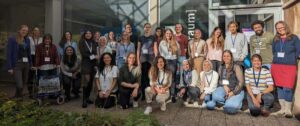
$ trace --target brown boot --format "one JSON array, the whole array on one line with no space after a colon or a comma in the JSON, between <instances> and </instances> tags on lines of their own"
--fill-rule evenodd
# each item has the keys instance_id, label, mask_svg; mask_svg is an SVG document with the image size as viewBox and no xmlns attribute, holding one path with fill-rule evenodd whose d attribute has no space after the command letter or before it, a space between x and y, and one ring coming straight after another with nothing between
<instances>
[{"instance_id":1,"label":"brown boot","mask_svg":"<svg viewBox=\"0 0 300 126\"><path fill-rule=\"evenodd\" d=\"M265 117L268 117L270 115L270 111L265 108L262 108L261 111L261 115Z\"/></svg>"}]
</instances>

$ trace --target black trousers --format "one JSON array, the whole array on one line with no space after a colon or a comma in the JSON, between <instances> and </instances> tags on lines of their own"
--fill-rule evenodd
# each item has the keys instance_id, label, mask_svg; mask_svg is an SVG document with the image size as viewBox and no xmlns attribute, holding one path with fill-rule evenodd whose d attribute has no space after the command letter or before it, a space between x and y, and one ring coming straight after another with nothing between
<instances>
[{"instance_id":1,"label":"black trousers","mask_svg":"<svg viewBox=\"0 0 300 126\"><path fill-rule=\"evenodd\" d=\"M72 87L72 92L74 95L78 95L79 94L79 90L81 85L80 84L81 80L81 76L79 72L76 77L76 79L74 79L68 76L64 75L62 75L62 79L63 87L65 91L65 95L70 98L70 95L71 89Z\"/></svg>"},{"instance_id":2,"label":"black trousers","mask_svg":"<svg viewBox=\"0 0 300 126\"><path fill-rule=\"evenodd\" d=\"M127 88L121 87L119 89L119 102L123 109L126 109L132 106L132 104L130 102L131 95L134 89ZM137 97L133 98L134 101L138 101L139 98L141 93L139 89L139 91Z\"/></svg>"},{"instance_id":3,"label":"black trousers","mask_svg":"<svg viewBox=\"0 0 300 126\"><path fill-rule=\"evenodd\" d=\"M117 97L110 96L107 98L100 98L98 94L97 97L95 101L95 105L100 108L110 108L114 106L115 106L115 98ZM113 94L115 95L115 93L110 93Z\"/></svg>"},{"instance_id":4,"label":"black trousers","mask_svg":"<svg viewBox=\"0 0 300 126\"><path fill-rule=\"evenodd\" d=\"M142 66L141 70L142 69L141 84L142 101L143 100L145 99L145 87L146 89L149 85L150 87L150 82L148 74L151 67L151 64L148 62L144 62L141 64Z\"/></svg>"}]
</instances>

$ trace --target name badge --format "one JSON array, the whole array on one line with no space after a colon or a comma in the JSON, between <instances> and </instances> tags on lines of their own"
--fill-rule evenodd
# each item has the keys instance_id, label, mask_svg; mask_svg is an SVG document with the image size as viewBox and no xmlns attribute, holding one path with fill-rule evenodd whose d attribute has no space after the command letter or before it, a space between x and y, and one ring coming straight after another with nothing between
<instances>
[{"instance_id":1,"label":"name badge","mask_svg":"<svg viewBox=\"0 0 300 126\"><path fill-rule=\"evenodd\" d=\"M222 84L225 85L229 85L229 81L224 79L223 81L222 79Z\"/></svg>"},{"instance_id":2,"label":"name badge","mask_svg":"<svg viewBox=\"0 0 300 126\"><path fill-rule=\"evenodd\" d=\"M195 53L195 57L198 57L200 55L197 53Z\"/></svg>"},{"instance_id":3,"label":"name badge","mask_svg":"<svg viewBox=\"0 0 300 126\"><path fill-rule=\"evenodd\" d=\"M238 51L234 48L232 48L230 49L232 53L236 53Z\"/></svg>"},{"instance_id":4,"label":"name badge","mask_svg":"<svg viewBox=\"0 0 300 126\"><path fill-rule=\"evenodd\" d=\"M260 50L258 49L256 49L255 52L256 54L260 54Z\"/></svg>"},{"instance_id":5,"label":"name badge","mask_svg":"<svg viewBox=\"0 0 300 126\"><path fill-rule=\"evenodd\" d=\"M45 57L44 61L46 62L50 62L50 57Z\"/></svg>"},{"instance_id":6,"label":"name badge","mask_svg":"<svg viewBox=\"0 0 300 126\"><path fill-rule=\"evenodd\" d=\"M167 58L171 58L172 57L172 53L173 52L169 51L167 57Z\"/></svg>"},{"instance_id":7,"label":"name badge","mask_svg":"<svg viewBox=\"0 0 300 126\"><path fill-rule=\"evenodd\" d=\"M148 49L143 49L142 52L144 54L148 54Z\"/></svg>"},{"instance_id":8,"label":"name badge","mask_svg":"<svg viewBox=\"0 0 300 126\"><path fill-rule=\"evenodd\" d=\"M28 58L27 57L23 57L22 60L24 62L28 62Z\"/></svg>"},{"instance_id":9,"label":"name badge","mask_svg":"<svg viewBox=\"0 0 300 126\"><path fill-rule=\"evenodd\" d=\"M285 54L284 52L278 52L277 55L277 57L282 58L284 58Z\"/></svg>"},{"instance_id":10,"label":"name badge","mask_svg":"<svg viewBox=\"0 0 300 126\"><path fill-rule=\"evenodd\" d=\"M90 55L90 60L91 60L95 59L95 55Z\"/></svg>"}]
</instances>

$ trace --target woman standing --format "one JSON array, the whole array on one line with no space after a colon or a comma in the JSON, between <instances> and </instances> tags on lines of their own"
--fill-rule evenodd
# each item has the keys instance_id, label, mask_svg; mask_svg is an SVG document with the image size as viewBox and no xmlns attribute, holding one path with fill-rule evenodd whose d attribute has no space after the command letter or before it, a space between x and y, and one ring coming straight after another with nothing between
<instances>
[{"instance_id":1,"label":"woman standing","mask_svg":"<svg viewBox=\"0 0 300 126\"><path fill-rule=\"evenodd\" d=\"M97 32L94 32L94 34L93 38L97 45L98 45L100 41L101 33L99 31L95 31Z\"/></svg>"},{"instance_id":2,"label":"woman standing","mask_svg":"<svg viewBox=\"0 0 300 126\"><path fill-rule=\"evenodd\" d=\"M38 27L34 27L32 32L32 36L29 36L30 44L31 54L30 52L31 56L31 59L34 63L35 59L35 52L37 45L42 43L43 39L42 40L40 29ZM28 87L29 97L31 97L32 98L35 92L33 91L37 89L33 89L35 74L36 73L34 69L31 69L28 74L28 78L29 84L27 87Z\"/></svg>"},{"instance_id":3,"label":"woman standing","mask_svg":"<svg viewBox=\"0 0 300 126\"><path fill-rule=\"evenodd\" d=\"M67 101L71 100L71 94L70 96L71 86L72 88L72 93L73 93L75 97L73 98L79 98L79 92L81 79L80 68L80 64L81 64L80 60L75 53L75 49L71 46L67 46L65 49L63 57L61 62L61 66L63 86L65 91L66 99Z\"/></svg>"},{"instance_id":4,"label":"woman standing","mask_svg":"<svg viewBox=\"0 0 300 126\"><path fill-rule=\"evenodd\" d=\"M16 86L15 97L18 98L23 96L22 91L23 93L23 86L28 83L27 82L28 78L28 73L31 65L32 65L30 49L30 42L28 38L27 39L28 30L28 26L26 25L21 25L18 31L18 35L15 37L10 37L8 41L7 48L7 69L9 74L13 75L16 82Z\"/></svg>"},{"instance_id":5,"label":"woman standing","mask_svg":"<svg viewBox=\"0 0 300 126\"><path fill-rule=\"evenodd\" d=\"M200 91L199 78L200 80L197 70L192 70L192 67L189 61L188 60L184 60L182 64L183 70L182 76L183 82L184 83L180 86L179 97L182 97L185 102L184 101L184 105L187 107L190 107L189 103L191 102L193 103L192 107L199 107L198 100L199 102Z\"/></svg>"},{"instance_id":6,"label":"woman standing","mask_svg":"<svg viewBox=\"0 0 300 126\"><path fill-rule=\"evenodd\" d=\"M83 81L83 100L82 107L85 108L86 108L88 104L93 104L93 103L89 98L92 88L93 84L94 76L96 73L97 50L97 46L95 41L93 39L93 35L91 31L88 30L84 32L84 33L81 37L81 39L79 45L79 50L81 54L82 60L81 66L81 70Z\"/></svg>"},{"instance_id":7,"label":"woman standing","mask_svg":"<svg viewBox=\"0 0 300 126\"><path fill-rule=\"evenodd\" d=\"M176 86L175 82L177 82L176 79L177 61L177 59L180 54L180 47L174 36L174 35L171 29L166 29L164 37L159 46L159 51L161 56L165 58L167 61L168 66L169 64L169 68L173 75L173 79L171 87L171 93L170 91L172 98L172 102L175 103L176 101L176 92L177 94Z\"/></svg>"},{"instance_id":8,"label":"woman standing","mask_svg":"<svg viewBox=\"0 0 300 126\"><path fill-rule=\"evenodd\" d=\"M206 47L207 49L206 45L207 46L205 41L201 39L202 34L200 29L195 29L194 33L194 37L189 43L189 47L188 45L189 51L189 55L194 65L194 69L198 72L199 75L202 70L202 66L203 66L202 64L205 59L207 50Z\"/></svg>"},{"instance_id":9,"label":"woman standing","mask_svg":"<svg viewBox=\"0 0 300 126\"><path fill-rule=\"evenodd\" d=\"M96 97L95 105L102 108L109 108L115 105L115 97L112 97L111 94L116 94L117 88L116 83L119 70L118 69L116 65L115 67L115 61L112 60L112 54L107 52L106 52L101 55L100 60L99 69L96 75L95 74L96 81L96 85L98 92L97 99Z\"/></svg>"},{"instance_id":10,"label":"woman standing","mask_svg":"<svg viewBox=\"0 0 300 126\"><path fill-rule=\"evenodd\" d=\"M245 71L245 82L248 94L247 96L248 106L250 110L250 114L253 116L258 116L261 114L264 116L269 116L270 112L270 109L273 104L274 100L274 97L272 93L273 89L273 80L270 72L268 69L262 68L262 57L258 54L254 54L251 59L251 60L253 67L246 70Z\"/></svg>"},{"instance_id":11,"label":"woman standing","mask_svg":"<svg viewBox=\"0 0 300 126\"><path fill-rule=\"evenodd\" d=\"M113 60L115 61L117 47L118 43L115 38L115 35L113 31L110 31L108 34L108 45L112 50Z\"/></svg>"},{"instance_id":12,"label":"woman standing","mask_svg":"<svg viewBox=\"0 0 300 126\"><path fill-rule=\"evenodd\" d=\"M99 58L100 58L102 54L107 52L112 54L112 49L108 46L107 45L107 40L105 36L101 36L99 40L100 40L99 44L97 48L97 54Z\"/></svg>"},{"instance_id":13,"label":"woman standing","mask_svg":"<svg viewBox=\"0 0 300 126\"><path fill-rule=\"evenodd\" d=\"M78 54L78 47L76 42L72 40L72 33L67 31L68 32L66 32L63 34L61 39L59 43L59 49L60 57L63 57L65 49L67 46L72 46L74 50L74 53L77 54Z\"/></svg>"},{"instance_id":14,"label":"woman standing","mask_svg":"<svg viewBox=\"0 0 300 126\"><path fill-rule=\"evenodd\" d=\"M224 38L222 34L221 28L220 27L216 27L211 34L211 37L206 41L208 49L207 55L206 59L211 61L213 66L212 70L217 71L218 71L218 69L221 64L222 58L222 54L224 47Z\"/></svg>"},{"instance_id":15,"label":"woman standing","mask_svg":"<svg viewBox=\"0 0 300 126\"><path fill-rule=\"evenodd\" d=\"M157 27L155 30L155 34L154 35L156 44L155 42L154 45L154 51L155 49L158 54L156 55L160 55L159 54L158 50L159 46L160 43L163 38L164 33L163 35L163 29L161 27Z\"/></svg>"},{"instance_id":16,"label":"woman standing","mask_svg":"<svg viewBox=\"0 0 300 126\"><path fill-rule=\"evenodd\" d=\"M275 27L277 32L274 38L274 41L272 45L273 57L273 62L271 68L271 70L277 90L279 102L281 106L281 110L275 114L280 115L285 115L285 117L292 117L291 109L292 105L293 95L293 91L295 86L297 71L297 58L299 57L300 51L300 41L298 37L296 35L292 34L288 26L285 22L281 21L280 21L275 24Z\"/></svg>"},{"instance_id":17,"label":"woman standing","mask_svg":"<svg viewBox=\"0 0 300 126\"><path fill-rule=\"evenodd\" d=\"M127 33L125 32L122 33L122 38L120 43L118 44L116 54L116 61L118 68L121 68L125 63L126 58L128 54L132 52L135 53L135 45L131 42L129 41L129 37Z\"/></svg>"},{"instance_id":18,"label":"woman standing","mask_svg":"<svg viewBox=\"0 0 300 126\"><path fill-rule=\"evenodd\" d=\"M207 108L213 110L215 107L217 102L221 104L224 104L224 112L230 114L236 114L238 111L242 106L242 101L244 97L244 91L242 90L244 83L244 79L242 70L240 66L240 65L235 64L233 60L233 55L230 50L225 50L223 53L222 58L223 62L219 69L219 76L220 74L219 84L217 88L212 94L212 100L208 102L207 103Z\"/></svg>"},{"instance_id":19,"label":"woman standing","mask_svg":"<svg viewBox=\"0 0 300 126\"><path fill-rule=\"evenodd\" d=\"M160 105L161 112L162 111L166 111L166 101L169 97L170 94L169 89L170 88L173 81L172 77L173 73L168 69L166 61L162 56L157 56L159 57L156 57L152 66L149 73L150 82L150 86L145 89L147 106L144 112L144 114L148 115L149 114L152 112L152 105L151 105L153 97L156 96L156 100Z\"/></svg>"},{"instance_id":20,"label":"woman standing","mask_svg":"<svg viewBox=\"0 0 300 126\"><path fill-rule=\"evenodd\" d=\"M141 73L141 69L140 67L136 65L136 56L134 52L130 52L132 53L129 53L126 59L126 64L121 67L120 69L120 73L118 78L120 98L119 101L123 109L126 109L133 106L134 107L138 107L138 100L140 96L140 85ZM130 103L130 99L133 99L133 103Z\"/></svg>"},{"instance_id":21,"label":"woman standing","mask_svg":"<svg viewBox=\"0 0 300 126\"><path fill-rule=\"evenodd\" d=\"M57 75L57 70L60 66L60 61L58 53L57 48L53 43L53 39L51 34L45 34L43 38L43 43L38 45L36 49L35 66L38 67L38 75L40 76L44 76Z\"/></svg>"},{"instance_id":22,"label":"woman standing","mask_svg":"<svg viewBox=\"0 0 300 126\"><path fill-rule=\"evenodd\" d=\"M205 60L203 63L203 70L200 74L200 81L201 79L200 86L201 92L200 101L204 101L203 102L201 106L203 108L207 107L206 106L206 102L207 103L212 100L212 94L216 89L218 84L219 74L215 71L213 70L213 66L211 61L209 60Z\"/></svg>"}]
</instances>

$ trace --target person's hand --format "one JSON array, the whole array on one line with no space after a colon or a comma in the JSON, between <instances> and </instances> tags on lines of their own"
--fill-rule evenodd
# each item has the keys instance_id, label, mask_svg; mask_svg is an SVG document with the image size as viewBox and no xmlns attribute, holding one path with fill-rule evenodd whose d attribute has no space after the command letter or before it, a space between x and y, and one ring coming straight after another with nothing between
<instances>
[{"instance_id":1,"label":"person's hand","mask_svg":"<svg viewBox=\"0 0 300 126\"><path fill-rule=\"evenodd\" d=\"M262 94L260 92L256 97L256 99L259 104L262 103L261 98L262 98Z\"/></svg>"},{"instance_id":2,"label":"person's hand","mask_svg":"<svg viewBox=\"0 0 300 126\"><path fill-rule=\"evenodd\" d=\"M207 94L203 93L200 95L200 100L204 100L205 99L205 95Z\"/></svg>"},{"instance_id":3,"label":"person's hand","mask_svg":"<svg viewBox=\"0 0 300 126\"><path fill-rule=\"evenodd\" d=\"M10 69L9 71L8 69L8 73L12 75L13 75L14 72L13 69Z\"/></svg>"},{"instance_id":4,"label":"person's hand","mask_svg":"<svg viewBox=\"0 0 300 126\"><path fill-rule=\"evenodd\" d=\"M133 84L135 89L139 88L139 84L135 83L137 84Z\"/></svg>"},{"instance_id":5,"label":"person's hand","mask_svg":"<svg viewBox=\"0 0 300 126\"><path fill-rule=\"evenodd\" d=\"M105 97L106 98L108 98L111 92L111 90L108 90L104 93L106 94Z\"/></svg>"},{"instance_id":6,"label":"person's hand","mask_svg":"<svg viewBox=\"0 0 300 126\"><path fill-rule=\"evenodd\" d=\"M161 88L161 94L166 94L167 92L165 88Z\"/></svg>"},{"instance_id":7,"label":"person's hand","mask_svg":"<svg viewBox=\"0 0 300 126\"><path fill-rule=\"evenodd\" d=\"M185 87L184 89L183 87L180 91L179 96L182 97L183 97L183 96L186 91Z\"/></svg>"},{"instance_id":8,"label":"person's hand","mask_svg":"<svg viewBox=\"0 0 300 126\"><path fill-rule=\"evenodd\" d=\"M228 95L230 91L230 90L228 86L224 86L224 88L226 95Z\"/></svg>"},{"instance_id":9,"label":"person's hand","mask_svg":"<svg viewBox=\"0 0 300 126\"><path fill-rule=\"evenodd\" d=\"M260 108L260 104L257 100L256 98L252 98L252 103L253 101L254 106Z\"/></svg>"},{"instance_id":10,"label":"person's hand","mask_svg":"<svg viewBox=\"0 0 300 126\"><path fill-rule=\"evenodd\" d=\"M134 89L131 95L133 97L137 97L138 91L137 89Z\"/></svg>"},{"instance_id":11,"label":"person's hand","mask_svg":"<svg viewBox=\"0 0 300 126\"><path fill-rule=\"evenodd\" d=\"M99 97L102 98L103 98L105 94L101 91L99 92L98 93Z\"/></svg>"},{"instance_id":12,"label":"person's hand","mask_svg":"<svg viewBox=\"0 0 300 126\"><path fill-rule=\"evenodd\" d=\"M228 99L233 96L234 96L233 92L229 92L227 96L227 100Z\"/></svg>"}]
</instances>

